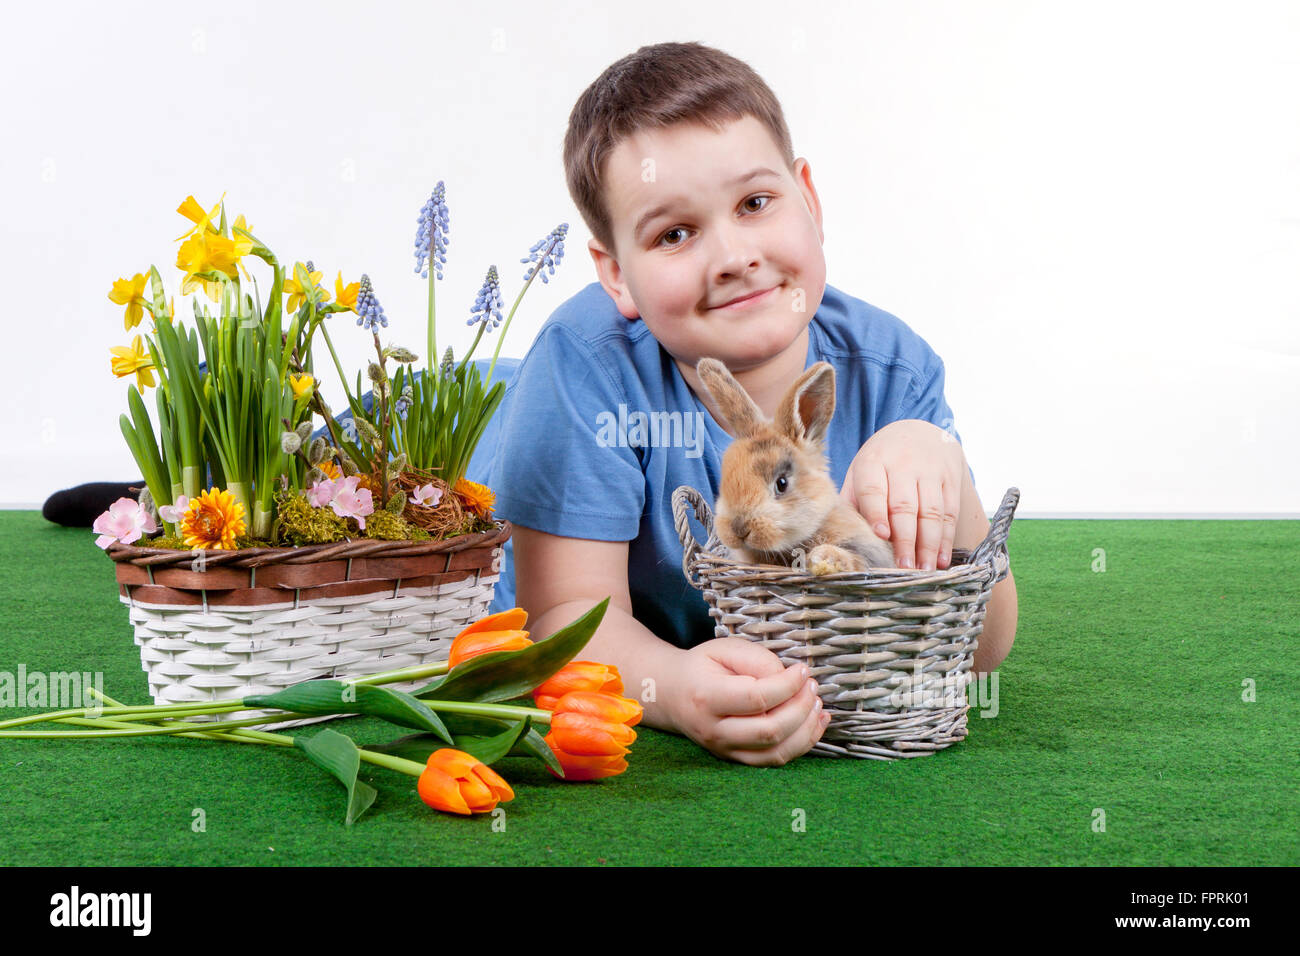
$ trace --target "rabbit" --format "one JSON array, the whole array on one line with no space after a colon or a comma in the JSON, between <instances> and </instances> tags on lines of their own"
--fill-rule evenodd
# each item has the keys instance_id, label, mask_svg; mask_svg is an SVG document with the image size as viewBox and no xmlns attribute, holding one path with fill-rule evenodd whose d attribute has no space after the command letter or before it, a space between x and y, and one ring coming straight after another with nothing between
<instances>
[{"instance_id":1,"label":"rabbit","mask_svg":"<svg viewBox=\"0 0 1300 956\"><path fill-rule=\"evenodd\" d=\"M841 498L828 473L825 439L835 403L835 374L833 366L822 360L804 371L783 397L774 420L770 422L722 362L712 358L701 358L695 370L724 418L723 424L735 439L723 455L720 493L715 504L715 532L737 560L747 563L805 566L814 574L896 567L891 547L874 532L866 518Z\"/></svg>"}]
</instances>

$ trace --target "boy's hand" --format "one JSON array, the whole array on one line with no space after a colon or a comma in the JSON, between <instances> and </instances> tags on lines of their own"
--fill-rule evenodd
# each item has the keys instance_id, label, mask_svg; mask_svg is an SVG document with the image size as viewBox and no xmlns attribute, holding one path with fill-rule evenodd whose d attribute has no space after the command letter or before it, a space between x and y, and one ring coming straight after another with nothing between
<instances>
[{"instance_id":1,"label":"boy's hand","mask_svg":"<svg viewBox=\"0 0 1300 956\"><path fill-rule=\"evenodd\" d=\"M754 766L780 766L806 753L820 738L830 718L824 711L803 666L785 667L775 654L739 636L713 639L683 652L672 689L675 726L685 735L718 757Z\"/></svg>"},{"instance_id":2,"label":"boy's hand","mask_svg":"<svg viewBox=\"0 0 1300 956\"><path fill-rule=\"evenodd\" d=\"M859 450L848 470L840 496L865 516L880 537L892 541L896 560L901 568L946 569L950 563L961 498L963 470L967 467L962 446L950 433L929 422L914 419L893 422L877 431Z\"/></svg>"}]
</instances>

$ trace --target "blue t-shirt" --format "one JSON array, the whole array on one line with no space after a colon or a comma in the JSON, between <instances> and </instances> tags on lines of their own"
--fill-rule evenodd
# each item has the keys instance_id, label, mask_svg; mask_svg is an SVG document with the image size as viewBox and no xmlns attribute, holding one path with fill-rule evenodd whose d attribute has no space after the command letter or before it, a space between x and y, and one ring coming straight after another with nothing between
<instances>
[{"instance_id":1,"label":"blue t-shirt","mask_svg":"<svg viewBox=\"0 0 1300 956\"><path fill-rule=\"evenodd\" d=\"M628 580L634 616L652 632L679 647L689 648L716 636L702 593L687 582L682 569L682 546L674 525L671 497L680 484L696 487L712 508L720 488L721 456L732 440L686 383L675 363L643 322L625 319L598 281L592 283L556 308L517 367L503 371L499 361L493 379L510 376L504 399L478 446L467 475L496 492L495 514L520 525L558 536L628 542ZM878 429L897 420L923 419L949 431L960 441L944 392L944 362L900 319L828 285L809 326L808 367L824 359L836 368L836 406L826 439L831 479L839 489L855 454ZM508 544L491 612L515 606L513 554ZM692 515L691 526L702 543L706 532Z\"/></svg>"}]
</instances>

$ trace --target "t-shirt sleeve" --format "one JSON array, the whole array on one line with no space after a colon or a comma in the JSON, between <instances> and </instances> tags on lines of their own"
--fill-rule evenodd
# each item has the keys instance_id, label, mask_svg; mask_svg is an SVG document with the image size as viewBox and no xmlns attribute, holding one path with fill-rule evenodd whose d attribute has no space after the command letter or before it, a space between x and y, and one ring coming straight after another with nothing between
<instances>
[{"instance_id":1,"label":"t-shirt sleeve","mask_svg":"<svg viewBox=\"0 0 1300 956\"><path fill-rule=\"evenodd\" d=\"M498 412L503 419L492 471L496 513L516 524L558 536L611 541L631 540L637 537L645 504L645 478L636 449L601 440L601 416L618 415L619 405L628 403L619 382L592 347L563 325L545 325L520 366Z\"/></svg>"},{"instance_id":2,"label":"t-shirt sleeve","mask_svg":"<svg viewBox=\"0 0 1300 956\"><path fill-rule=\"evenodd\" d=\"M961 444L962 439L955 427L955 418L945 396L945 370L943 361L937 354L931 353L931 360L919 379L914 380L913 387L908 393L901 419L919 419L929 422L950 433ZM970 469L973 485L975 482L973 469Z\"/></svg>"}]
</instances>

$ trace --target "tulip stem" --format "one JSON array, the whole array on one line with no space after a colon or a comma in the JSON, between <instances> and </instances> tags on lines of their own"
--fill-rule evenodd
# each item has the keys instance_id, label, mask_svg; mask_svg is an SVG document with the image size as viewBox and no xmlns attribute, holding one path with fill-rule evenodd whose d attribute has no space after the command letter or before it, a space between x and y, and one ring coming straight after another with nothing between
<instances>
[{"instance_id":1,"label":"tulip stem","mask_svg":"<svg viewBox=\"0 0 1300 956\"><path fill-rule=\"evenodd\" d=\"M286 735L248 729L238 729L236 724L224 724L219 731L202 729L203 724L189 724L178 721L164 728L175 735L202 739L227 740L244 743L256 743L294 747L294 738ZM358 748L360 759L373 764L417 777L423 774L426 765L406 759ZM112 727L123 727L133 730L138 730L130 722L70 717L62 718L59 722ZM91 693L113 706L123 706L94 688L88 688ZM266 722L266 718L257 718L257 722ZM59 735L71 735L70 732L59 732Z\"/></svg>"}]
</instances>

